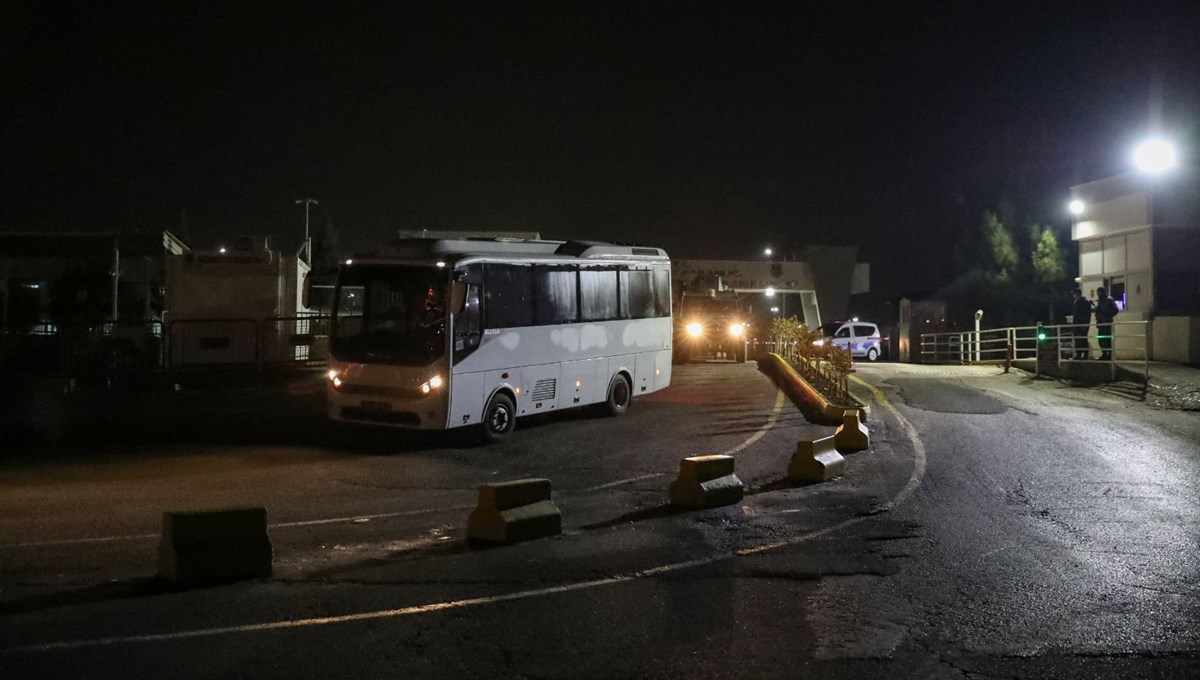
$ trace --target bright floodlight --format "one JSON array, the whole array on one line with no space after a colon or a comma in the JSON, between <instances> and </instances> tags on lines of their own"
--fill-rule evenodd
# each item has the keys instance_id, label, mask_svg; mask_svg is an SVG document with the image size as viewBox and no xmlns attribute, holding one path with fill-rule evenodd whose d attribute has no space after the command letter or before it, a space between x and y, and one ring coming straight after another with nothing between
<instances>
[{"instance_id":1,"label":"bright floodlight","mask_svg":"<svg viewBox=\"0 0 1200 680\"><path fill-rule=\"evenodd\" d=\"M769 247L764 249L764 255L768 257L769 257L773 254L773 250Z\"/></svg>"},{"instance_id":2,"label":"bright floodlight","mask_svg":"<svg viewBox=\"0 0 1200 680\"><path fill-rule=\"evenodd\" d=\"M1068 207L1069 211L1074 215L1081 215L1085 209L1085 205L1083 201L1078 199L1074 199L1069 202Z\"/></svg>"},{"instance_id":3,"label":"bright floodlight","mask_svg":"<svg viewBox=\"0 0 1200 680\"><path fill-rule=\"evenodd\" d=\"M1176 163L1176 155L1174 147L1166 141L1159 139L1153 139L1142 143L1134 152L1134 165L1141 171L1153 174L1161 173L1174 167Z\"/></svg>"},{"instance_id":4,"label":"bright floodlight","mask_svg":"<svg viewBox=\"0 0 1200 680\"><path fill-rule=\"evenodd\" d=\"M765 289L765 295L768 297L772 297L776 294L774 293L776 292L774 288L769 287Z\"/></svg>"}]
</instances>

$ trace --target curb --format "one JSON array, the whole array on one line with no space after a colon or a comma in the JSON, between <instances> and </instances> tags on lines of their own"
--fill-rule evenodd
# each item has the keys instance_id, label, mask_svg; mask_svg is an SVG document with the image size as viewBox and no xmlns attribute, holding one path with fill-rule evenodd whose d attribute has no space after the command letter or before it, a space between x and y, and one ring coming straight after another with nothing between
<instances>
[{"instance_id":1,"label":"curb","mask_svg":"<svg viewBox=\"0 0 1200 680\"><path fill-rule=\"evenodd\" d=\"M849 405L836 405L831 403L817 390L813 387L780 355L768 352L768 369L796 405L802 408L806 406L814 410L822 424L839 425L843 423L845 410L856 410L860 411L860 420L865 421L871 408L853 395L848 395L853 403Z\"/></svg>"}]
</instances>

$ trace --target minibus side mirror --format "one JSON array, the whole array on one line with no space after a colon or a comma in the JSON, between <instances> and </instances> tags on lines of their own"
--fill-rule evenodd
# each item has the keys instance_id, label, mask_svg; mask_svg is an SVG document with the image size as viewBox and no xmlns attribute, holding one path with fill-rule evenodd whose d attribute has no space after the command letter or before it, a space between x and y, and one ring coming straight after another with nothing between
<instances>
[{"instance_id":1,"label":"minibus side mirror","mask_svg":"<svg viewBox=\"0 0 1200 680\"><path fill-rule=\"evenodd\" d=\"M462 312L466 302L468 284L462 281L453 281L451 286L450 307L451 313L457 314Z\"/></svg>"}]
</instances>

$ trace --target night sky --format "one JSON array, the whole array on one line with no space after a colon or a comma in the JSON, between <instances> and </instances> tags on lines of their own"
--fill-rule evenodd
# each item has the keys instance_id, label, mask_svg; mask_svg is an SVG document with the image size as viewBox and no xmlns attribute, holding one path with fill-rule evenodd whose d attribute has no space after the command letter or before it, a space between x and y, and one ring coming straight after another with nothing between
<instances>
[{"instance_id":1,"label":"night sky","mask_svg":"<svg viewBox=\"0 0 1200 680\"><path fill-rule=\"evenodd\" d=\"M185 210L195 245L203 247L235 233L264 233L293 248L303 234L303 212L293 201L311 195L329 212L346 252L371 249L400 229L537 230L546 237L633 241L663 247L675 257L755 257L766 244L786 252L812 244L858 245L873 270L873 289L886 296L942 283L948 274L949 238L1004 195L1065 231L1069 221L1061 209L1069 185L1126 170L1130 145L1156 125L1182 145L1186 163L1195 145L1200 112L1200 3L835 2L824 3L395 3L361 11L278 2L259 10L210 3L4 3L0 18L4 104L1 230L91 230L175 228Z\"/></svg>"}]
</instances>

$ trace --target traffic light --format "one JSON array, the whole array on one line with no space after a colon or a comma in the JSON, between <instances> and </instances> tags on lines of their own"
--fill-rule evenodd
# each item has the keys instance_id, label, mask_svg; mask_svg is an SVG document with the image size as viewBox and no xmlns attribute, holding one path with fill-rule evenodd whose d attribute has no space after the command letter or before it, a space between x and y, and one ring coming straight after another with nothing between
<instances>
[{"instance_id":1,"label":"traffic light","mask_svg":"<svg viewBox=\"0 0 1200 680\"><path fill-rule=\"evenodd\" d=\"M1042 323L1038 321L1037 330L1037 338L1038 342L1042 342L1046 340L1048 336L1046 331Z\"/></svg>"}]
</instances>

